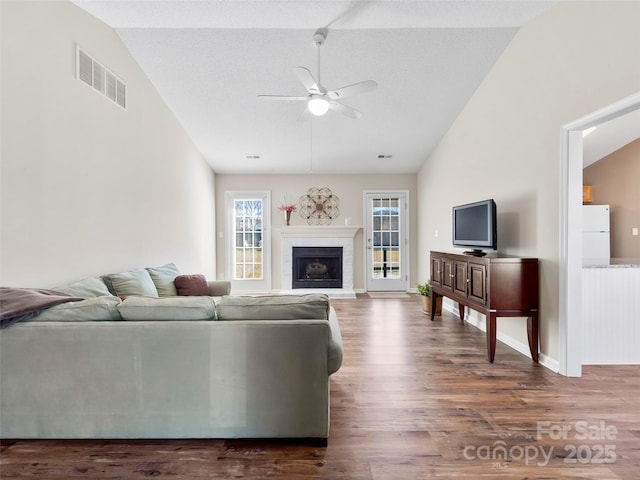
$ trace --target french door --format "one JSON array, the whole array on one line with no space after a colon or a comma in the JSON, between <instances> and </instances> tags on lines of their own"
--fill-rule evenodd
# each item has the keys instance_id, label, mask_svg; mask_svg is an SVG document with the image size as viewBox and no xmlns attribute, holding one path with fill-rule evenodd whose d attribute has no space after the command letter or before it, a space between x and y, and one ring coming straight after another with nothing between
<instances>
[{"instance_id":1,"label":"french door","mask_svg":"<svg viewBox=\"0 0 640 480\"><path fill-rule=\"evenodd\" d=\"M225 196L225 206L227 230L227 278L231 280L232 291L242 293L268 293L271 287L270 256L270 191L226 191Z\"/></svg>"},{"instance_id":2,"label":"french door","mask_svg":"<svg viewBox=\"0 0 640 480\"><path fill-rule=\"evenodd\" d=\"M407 210L408 195L406 191L382 191L380 192L365 192L365 225L366 285L367 291L408 291L408 233Z\"/></svg>"}]
</instances>

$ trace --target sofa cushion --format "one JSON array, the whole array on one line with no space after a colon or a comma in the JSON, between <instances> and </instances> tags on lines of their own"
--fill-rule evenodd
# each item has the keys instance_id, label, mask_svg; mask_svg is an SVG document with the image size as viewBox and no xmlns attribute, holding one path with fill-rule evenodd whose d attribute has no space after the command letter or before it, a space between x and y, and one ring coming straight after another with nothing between
<instances>
[{"instance_id":1,"label":"sofa cushion","mask_svg":"<svg viewBox=\"0 0 640 480\"><path fill-rule=\"evenodd\" d=\"M335 309L331 306L329 318L329 325L331 333L328 352L328 374L331 375L339 370L342 364L343 358L343 343L339 323Z\"/></svg>"},{"instance_id":2,"label":"sofa cushion","mask_svg":"<svg viewBox=\"0 0 640 480\"><path fill-rule=\"evenodd\" d=\"M103 280L99 277L89 277L84 279L68 284L57 287L54 289L57 291L68 294L73 296L86 298L93 297L108 296L112 295Z\"/></svg>"},{"instance_id":3,"label":"sofa cushion","mask_svg":"<svg viewBox=\"0 0 640 480\"><path fill-rule=\"evenodd\" d=\"M148 272L144 269L137 269L129 271L109 275L113 288L118 296L123 297L132 296L159 297L158 292Z\"/></svg>"},{"instance_id":4,"label":"sofa cushion","mask_svg":"<svg viewBox=\"0 0 640 480\"><path fill-rule=\"evenodd\" d=\"M71 322L92 321L99 321L122 320L117 307L121 302L120 298L112 296L101 296L97 297L92 297L81 301L64 303L47 309L42 311L37 315L26 321L67 321Z\"/></svg>"},{"instance_id":5,"label":"sofa cushion","mask_svg":"<svg viewBox=\"0 0 640 480\"><path fill-rule=\"evenodd\" d=\"M5 328L14 323L25 320L36 315L40 310L64 303L84 300L80 297L75 297L53 290L33 288L22 288L0 287L0 328Z\"/></svg>"},{"instance_id":6,"label":"sofa cushion","mask_svg":"<svg viewBox=\"0 0 640 480\"><path fill-rule=\"evenodd\" d=\"M169 297L159 298L137 297L127 297L118 307L119 312L124 320L204 320L215 319L216 313L216 306L213 298L209 297Z\"/></svg>"},{"instance_id":7,"label":"sofa cushion","mask_svg":"<svg viewBox=\"0 0 640 480\"><path fill-rule=\"evenodd\" d=\"M174 296L178 295L174 281L176 277L180 275L180 272L174 263L170 263L159 267L146 268L157 290L159 296L162 297Z\"/></svg>"},{"instance_id":8,"label":"sofa cushion","mask_svg":"<svg viewBox=\"0 0 640 480\"><path fill-rule=\"evenodd\" d=\"M328 296L323 294L307 294L303 295L292 295L249 297L251 296L223 297L217 304L217 316L219 320L282 320L315 319L327 320L329 316L330 304Z\"/></svg>"},{"instance_id":9,"label":"sofa cushion","mask_svg":"<svg viewBox=\"0 0 640 480\"><path fill-rule=\"evenodd\" d=\"M175 286L177 290L177 294L181 296L209 296L209 286L204 275L198 274L192 275L180 275L175 278Z\"/></svg>"}]
</instances>

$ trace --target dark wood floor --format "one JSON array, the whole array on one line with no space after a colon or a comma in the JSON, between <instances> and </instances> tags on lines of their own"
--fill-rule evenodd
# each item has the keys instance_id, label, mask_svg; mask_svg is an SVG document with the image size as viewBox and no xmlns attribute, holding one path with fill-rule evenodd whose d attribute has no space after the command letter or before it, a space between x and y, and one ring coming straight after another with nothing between
<instances>
[{"instance_id":1,"label":"dark wood floor","mask_svg":"<svg viewBox=\"0 0 640 480\"><path fill-rule=\"evenodd\" d=\"M363 295L356 300L334 300L341 323L345 347L344 365L331 381L331 432L327 448L297 442L201 440L151 441L32 441L2 442L0 478L61 479L135 479L151 477L174 479L225 478L341 479L348 480L447 479L640 479L640 366L586 367L582 379L563 378L499 343L494 365L486 361L484 334L447 313L432 323L421 313L419 298L395 299L371 299Z\"/></svg>"}]
</instances>

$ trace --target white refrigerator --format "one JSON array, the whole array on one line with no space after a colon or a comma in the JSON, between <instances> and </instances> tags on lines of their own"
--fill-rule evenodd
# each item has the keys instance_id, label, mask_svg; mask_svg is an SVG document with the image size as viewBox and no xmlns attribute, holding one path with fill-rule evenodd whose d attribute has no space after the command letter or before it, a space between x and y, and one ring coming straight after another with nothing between
<instances>
[{"instance_id":1,"label":"white refrigerator","mask_svg":"<svg viewBox=\"0 0 640 480\"><path fill-rule=\"evenodd\" d=\"M582 235L583 259L604 259L608 260L610 257L610 210L609 205L583 205Z\"/></svg>"}]
</instances>

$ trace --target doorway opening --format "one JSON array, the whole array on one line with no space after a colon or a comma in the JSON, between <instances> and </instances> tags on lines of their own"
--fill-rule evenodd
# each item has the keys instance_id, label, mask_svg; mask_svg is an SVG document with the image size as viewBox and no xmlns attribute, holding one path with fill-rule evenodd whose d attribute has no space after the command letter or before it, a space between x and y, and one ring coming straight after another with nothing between
<instances>
[{"instance_id":1,"label":"doorway opening","mask_svg":"<svg viewBox=\"0 0 640 480\"><path fill-rule=\"evenodd\" d=\"M582 297L582 246L581 239L582 215L583 131L629 113L640 109L640 92L612 104L566 125L562 128L560 204L559 293L559 373L568 376L580 377L582 373L582 327L581 323Z\"/></svg>"}]
</instances>

